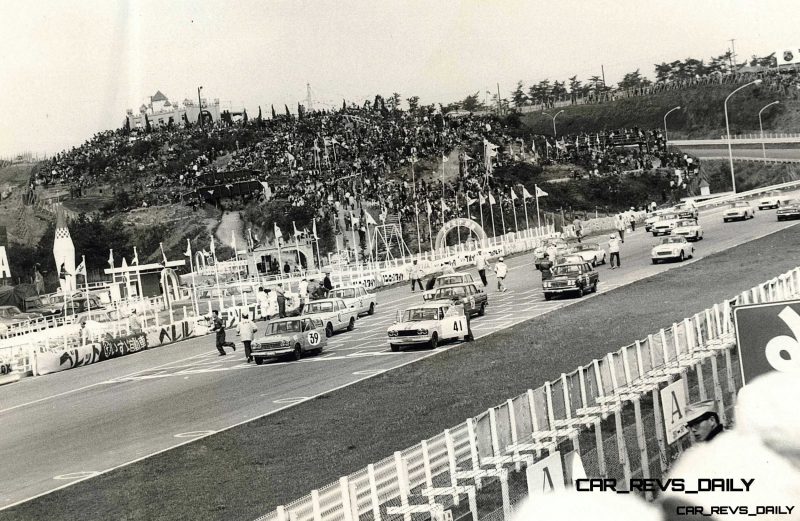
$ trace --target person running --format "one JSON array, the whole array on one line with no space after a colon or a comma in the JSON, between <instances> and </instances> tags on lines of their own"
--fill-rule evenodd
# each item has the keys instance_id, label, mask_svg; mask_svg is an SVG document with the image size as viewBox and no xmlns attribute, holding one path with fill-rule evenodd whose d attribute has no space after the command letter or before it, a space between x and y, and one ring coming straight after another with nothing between
<instances>
[{"instance_id":1,"label":"person running","mask_svg":"<svg viewBox=\"0 0 800 521\"><path fill-rule=\"evenodd\" d=\"M247 313L243 313L242 318L237 328L237 333L240 337L243 343L247 363L251 362L253 359L251 355L251 344L254 337L254 333L257 331L257 327L254 322L250 320Z\"/></svg>"},{"instance_id":2,"label":"person running","mask_svg":"<svg viewBox=\"0 0 800 521\"><path fill-rule=\"evenodd\" d=\"M504 285L504 280L507 275L508 270L507 266L504 262L504 258L500 257L494 268L497 279L497 287L498 291L504 292L508 290Z\"/></svg>"},{"instance_id":3,"label":"person running","mask_svg":"<svg viewBox=\"0 0 800 521\"><path fill-rule=\"evenodd\" d=\"M609 245L610 261L611 269L616 269L621 266L620 257L620 239L614 234L609 235Z\"/></svg>"},{"instance_id":4,"label":"person running","mask_svg":"<svg viewBox=\"0 0 800 521\"><path fill-rule=\"evenodd\" d=\"M212 321L213 325L212 330L216 332L216 347L219 352L219 356L224 356L227 354L224 349L226 347L231 347L235 352L236 348L235 343L226 341L225 332L225 322L220 318L217 310L212 310Z\"/></svg>"}]
</instances>

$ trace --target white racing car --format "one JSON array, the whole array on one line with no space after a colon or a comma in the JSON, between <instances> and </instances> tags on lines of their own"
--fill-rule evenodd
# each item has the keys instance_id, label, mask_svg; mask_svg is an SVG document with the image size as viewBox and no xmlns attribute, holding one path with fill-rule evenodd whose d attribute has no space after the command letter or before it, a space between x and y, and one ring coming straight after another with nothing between
<instances>
[{"instance_id":1,"label":"white racing car","mask_svg":"<svg viewBox=\"0 0 800 521\"><path fill-rule=\"evenodd\" d=\"M758 202L758 210L775 209L787 203L791 200L791 196L786 195L782 195L776 192L773 192L760 199Z\"/></svg>"},{"instance_id":2,"label":"white racing car","mask_svg":"<svg viewBox=\"0 0 800 521\"><path fill-rule=\"evenodd\" d=\"M606 251L596 243L582 243L576 245L573 250L573 253L580 256L584 262L588 262L593 266L600 264L606 264Z\"/></svg>"},{"instance_id":3,"label":"white racing car","mask_svg":"<svg viewBox=\"0 0 800 521\"><path fill-rule=\"evenodd\" d=\"M683 219L685 220L678 221L673 229L671 234L674 236L683 236L689 241L698 241L703 239L703 230L696 220L692 219Z\"/></svg>"},{"instance_id":4,"label":"white racing car","mask_svg":"<svg viewBox=\"0 0 800 521\"><path fill-rule=\"evenodd\" d=\"M682 262L686 259L693 257L694 247L687 241L685 237L679 236L663 237L660 244L651 249L651 255L652 263L656 264L664 260L677 260Z\"/></svg>"},{"instance_id":5,"label":"white racing car","mask_svg":"<svg viewBox=\"0 0 800 521\"><path fill-rule=\"evenodd\" d=\"M666 235L671 234L676 225L681 219L675 214L670 213L662 215L660 220L654 223L651 229L653 236Z\"/></svg>"},{"instance_id":6,"label":"white racing car","mask_svg":"<svg viewBox=\"0 0 800 521\"><path fill-rule=\"evenodd\" d=\"M363 286L357 285L336 288L330 291L329 298L341 298L349 308L354 309L359 314L373 315L377 304L377 298L375 293L370 293Z\"/></svg>"},{"instance_id":7,"label":"white racing car","mask_svg":"<svg viewBox=\"0 0 800 521\"><path fill-rule=\"evenodd\" d=\"M401 347L411 345L426 345L431 348L436 348L440 342L453 339L462 339L469 342L472 338L468 325L468 320L461 305L454 305L447 301L432 301L398 312L397 321L387 329L388 342L392 351L398 352Z\"/></svg>"},{"instance_id":8,"label":"white racing car","mask_svg":"<svg viewBox=\"0 0 800 521\"><path fill-rule=\"evenodd\" d=\"M320 319L323 323L326 337L331 337L337 331L347 330L348 331L353 331L357 317L356 311L348 307L343 300L338 299L327 299L312 301L307 304L303 312L303 317L307 316L313 319Z\"/></svg>"},{"instance_id":9,"label":"white racing car","mask_svg":"<svg viewBox=\"0 0 800 521\"><path fill-rule=\"evenodd\" d=\"M723 221L728 222L732 220L745 220L754 218L755 214L754 210L748 201L738 201L731 204L723 213Z\"/></svg>"}]
</instances>

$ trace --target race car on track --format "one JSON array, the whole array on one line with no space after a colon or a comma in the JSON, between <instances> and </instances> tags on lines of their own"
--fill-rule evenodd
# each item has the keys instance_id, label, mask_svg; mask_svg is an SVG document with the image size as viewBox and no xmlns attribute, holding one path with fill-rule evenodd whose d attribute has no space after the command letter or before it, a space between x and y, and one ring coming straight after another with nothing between
<instances>
[{"instance_id":1,"label":"race car on track","mask_svg":"<svg viewBox=\"0 0 800 521\"><path fill-rule=\"evenodd\" d=\"M344 330L353 331L357 317L357 313L354 309L350 309L342 299L337 298L335 299L324 299L309 302L303 312L302 317L308 317L321 320L324 325L325 335L330 338L334 332Z\"/></svg>"},{"instance_id":2,"label":"race car on track","mask_svg":"<svg viewBox=\"0 0 800 521\"><path fill-rule=\"evenodd\" d=\"M703 239L703 230L696 220L690 219L684 219L679 221L678 221L672 231L671 235L676 236L683 236L689 241L698 241Z\"/></svg>"},{"instance_id":3,"label":"race car on track","mask_svg":"<svg viewBox=\"0 0 800 521\"><path fill-rule=\"evenodd\" d=\"M728 222L732 220L745 220L753 218L755 214L751 205L746 201L736 201L729 206L723 213L723 221Z\"/></svg>"},{"instance_id":4,"label":"race car on track","mask_svg":"<svg viewBox=\"0 0 800 521\"><path fill-rule=\"evenodd\" d=\"M685 237L681 236L666 237L661 239L661 243L651 249L651 255L652 263L656 264L664 260L677 260L682 262L686 259L693 257L694 247L689 243Z\"/></svg>"},{"instance_id":5,"label":"race car on track","mask_svg":"<svg viewBox=\"0 0 800 521\"><path fill-rule=\"evenodd\" d=\"M650 232L654 224L660 220L661 220L664 215L671 213L671 209L667 208L657 210L650 214L644 221L645 231Z\"/></svg>"},{"instance_id":6,"label":"race car on track","mask_svg":"<svg viewBox=\"0 0 800 521\"><path fill-rule=\"evenodd\" d=\"M790 201L782 207L777 210L777 220L780 221L800 218L800 199L795 199Z\"/></svg>"},{"instance_id":7,"label":"race car on track","mask_svg":"<svg viewBox=\"0 0 800 521\"><path fill-rule=\"evenodd\" d=\"M583 243L575 246L574 253L582 258L584 262L588 262L593 266L606 263L606 251L596 243Z\"/></svg>"},{"instance_id":8,"label":"race car on track","mask_svg":"<svg viewBox=\"0 0 800 521\"><path fill-rule=\"evenodd\" d=\"M543 281L543 291L545 300L550 300L554 295L562 293L576 293L580 297L589 292L596 292L599 279L599 275L597 271L593 270L589 263L583 262L584 263L568 264L556 266L552 269L553 278Z\"/></svg>"},{"instance_id":9,"label":"race car on track","mask_svg":"<svg viewBox=\"0 0 800 521\"><path fill-rule=\"evenodd\" d=\"M349 308L356 310L357 314L362 314L373 315L377 304L377 298L375 293L370 293L363 286L357 285L352 286L345 286L331 290L329 294L329 298L341 298Z\"/></svg>"},{"instance_id":10,"label":"race car on track","mask_svg":"<svg viewBox=\"0 0 800 521\"><path fill-rule=\"evenodd\" d=\"M426 345L432 348L436 348L440 342L460 338L467 341L472 339L463 306L444 301L432 301L421 305L410 308L398 313L396 322L387 329L388 342L392 351L399 351L404 345Z\"/></svg>"},{"instance_id":11,"label":"race car on track","mask_svg":"<svg viewBox=\"0 0 800 521\"><path fill-rule=\"evenodd\" d=\"M677 223L682 220L674 213L662 215L661 219L654 224L651 229L653 236L666 235L670 235Z\"/></svg>"},{"instance_id":12,"label":"race car on track","mask_svg":"<svg viewBox=\"0 0 800 521\"><path fill-rule=\"evenodd\" d=\"M761 210L770 209L774 209L784 205L788 203L792 199L791 196L786 195L782 195L777 192L773 192L758 200L758 209Z\"/></svg>"},{"instance_id":13,"label":"race car on track","mask_svg":"<svg viewBox=\"0 0 800 521\"><path fill-rule=\"evenodd\" d=\"M676 205L673 209L673 213L677 214L678 217L684 219L697 219L699 213L697 208L694 203L688 202L683 202Z\"/></svg>"},{"instance_id":14,"label":"race car on track","mask_svg":"<svg viewBox=\"0 0 800 521\"><path fill-rule=\"evenodd\" d=\"M567 264L581 264L586 262L581 255L575 254L565 254L567 255L557 257L553 265L555 266Z\"/></svg>"},{"instance_id":15,"label":"race car on track","mask_svg":"<svg viewBox=\"0 0 800 521\"><path fill-rule=\"evenodd\" d=\"M327 344L325 327L322 321L316 318L302 317L294 317L274 320L267 324L263 335L256 338L251 345L251 355L257 364L261 365L266 359L289 355L295 360L299 360L305 352L312 352L321 353Z\"/></svg>"},{"instance_id":16,"label":"race car on track","mask_svg":"<svg viewBox=\"0 0 800 521\"><path fill-rule=\"evenodd\" d=\"M453 273L440 275L435 278L433 289L427 290L423 293L423 299L428 300L431 298L425 296L432 295L435 291L435 289L447 285L473 283L475 282L471 274L466 272L461 272L459 273Z\"/></svg>"},{"instance_id":17,"label":"race car on track","mask_svg":"<svg viewBox=\"0 0 800 521\"><path fill-rule=\"evenodd\" d=\"M462 305L466 314L482 316L485 314L485 309L488 305L488 297L486 293L480 289L473 283L451 285L443 286L434 290L431 294L422 296L427 301L439 301L443 300Z\"/></svg>"}]
</instances>

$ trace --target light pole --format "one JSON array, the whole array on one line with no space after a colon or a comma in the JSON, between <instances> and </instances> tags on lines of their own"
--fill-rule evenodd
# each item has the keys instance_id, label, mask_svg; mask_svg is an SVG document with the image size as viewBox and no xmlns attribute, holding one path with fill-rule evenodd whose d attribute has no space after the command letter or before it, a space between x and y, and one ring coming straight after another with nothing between
<instances>
[{"instance_id":1,"label":"light pole","mask_svg":"<svg viewBox=\"0 0 800 521\"><path fill-rule=\"evenodd\" d=\"M762 120L762 112L766 109L771 106L779 103L779 101L777 100L768 104L761 108L758 114L759 119L760 131L762 146L763 158L766 159L766 155L764 137L763 127Z\"/></svg>"},{"instance_id":2,"label":"light pole","mask_svg":"<svg viewBox=\"0 0 800 521\"><path fill-rule=\"evenodd\" d=\"M198 103L199 113L198 120L200 124L201 128L203 128L204 127L203 122L202 105L201 98L201 91L203 87L199 86L197 90L198 94Z\"/></svg>"},{"instance_id":3,"label":"light pole","mask_svg":"<svg viewBox=\"0 0 800 521\"><path fill-rule=\"evenodd\" d=\"M663 121L664 119L664 127L665 147L669 148L668 147L668 143L667 124L667 116L672 112L681 108L680 106L676 106L668 111L664 116Z\"/></svg>"},{"instance_id":4,"label":"light pole","mask_svg":"<svg viewBox=\"0 0 800 521\"><path fill-rule=\"evenodd\" d=\"M542 113L552 118L553 122L554 139L555 138L557 138L556 125L555 121L558 115L559 115L565 111L561 110L553 116L548 113L544 112Z\"/></svg>"},{"instance_id":5,"label":"light pole","mask_svg":"<svg viewBox=\"0 0 800 521\"><path fill-rule=\"evenodd\" d=\"M730 138L729 121L727 107L728 100L737 92L749 86L762 83L762 79L757 79L739 87L729 94L724 101L724 109L726 125L727 141L729 153L729 160L732 183L732 190L735 195L736 192L736 187L735 182L733 161L732 157L731 136Z\"/></svg>"}]
</instances>

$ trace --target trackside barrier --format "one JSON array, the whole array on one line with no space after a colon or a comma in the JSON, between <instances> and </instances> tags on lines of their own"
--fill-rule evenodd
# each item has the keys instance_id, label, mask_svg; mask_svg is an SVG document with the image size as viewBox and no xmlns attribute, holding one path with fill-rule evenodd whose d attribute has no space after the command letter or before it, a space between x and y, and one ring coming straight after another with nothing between
<instances>
[{"instance_id":1,"label":"trackside barrier","mask_svg":"<svg viewBox=\"0 0 800 521\"><path fill-rule=\"evenodd\" d=\"M800 181L793 181L789 182L783 183L742 192L733 193L719 197L709 199L695 203L698 208L702 208L714 206L727 203L734 200L756 196L765 193L778 190L786 190L800 187Z\"/></svg>"},{"instance_id":2,"label":"trackside barrier","mask_svg":"<svg viewBox=\"0 0 800 521\"><path fill-rule=\"evenodd\" d=\"M261 517L256 521L411 521L413 516L437 520L469 514L473 520L509 520L514 504L528 495L522 470L556 451L563 453L572 451L580 457L589 477L616 478L627 484L631 478L662 477L688 444L686 438L670 445L666 442L659 392L680 377L689 402L713 398L723 424L731 421L729 414L741 383L736 357L731 306L791 299L800 296L800 268L796 268L659 331L514 398L414 446L386 458Z\"/></svg>"}]
</instances>

